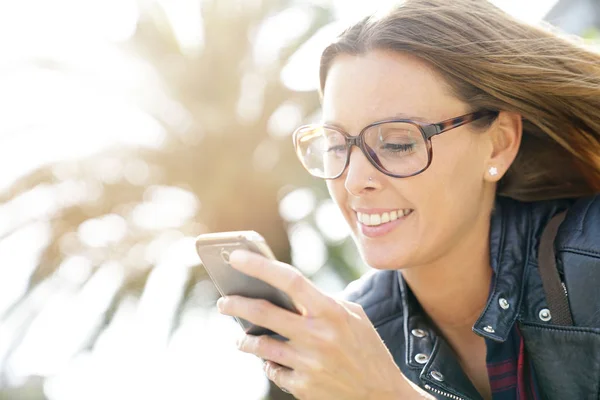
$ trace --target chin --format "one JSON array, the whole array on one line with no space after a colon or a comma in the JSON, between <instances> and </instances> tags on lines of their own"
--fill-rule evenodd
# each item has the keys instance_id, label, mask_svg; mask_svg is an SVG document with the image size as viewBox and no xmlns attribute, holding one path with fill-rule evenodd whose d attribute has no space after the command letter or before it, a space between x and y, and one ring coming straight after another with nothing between
<instances>
[{"instance_id":1,"label":"chin","mask_svg":"<svg viewBox=\"0 0 600 400\"><path fill-rule=\"evenodd\" d=\"M394 240L390 243L377 242L364 237L357 232L352 230L351 236L363 261L370 267L379 270L388 270L401 269L409 263L410 252L398 245L398 241Z\"/></svg>"},{"instance_id":2,"label":"chin","mask_svg":"<svg viewBox=\"0 0 600 400\"><path fill-rule=\"evenodd\" d=\"M406 253L400 254L399 249L395 247L394 251L387 251L384 249L372 249L370 248L366 249L361 246L359 250L362 258L366 264L372 268L379 270L392 270L401 269L410 263Z\"/></svg>"}]
</instances>

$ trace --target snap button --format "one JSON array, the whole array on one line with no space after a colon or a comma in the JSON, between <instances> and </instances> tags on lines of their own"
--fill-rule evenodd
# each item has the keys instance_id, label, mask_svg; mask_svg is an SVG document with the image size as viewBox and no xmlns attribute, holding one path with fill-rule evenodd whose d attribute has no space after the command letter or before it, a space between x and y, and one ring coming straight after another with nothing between
<instances>
[{"instance_id":1,"label":"snap button","mask_svg":"<svg viewBox=\"0 0 600 400\"><path fill-rule=\"evenodd\" d=\"M427 336L427 334L424 330L420 329L413 329L411 332L412 335L418 338L422 338Z\"/></svg>"},{"instance_id":2,"label":"snap button","mask_svg":"<svg viewBox=\"0 0 600 400\"><path fill-rule=\"evenodd\" d=\"M500 306L503 310L507 310L510 306L509 302L504 298L500 298L499 300L499 304Z\"/></svg>"},{"instance_id":3,"label":"snap button","mask_svg":"<svg viewBox=\"0 0 600 400\"><path fill-rule=\"evenodd\" d=\"M483 330L486 332L491 333L495 333L495 329L491 326L488 325L488 326L483 327Z\"/></svg>"},{"instance_id":4,"label":"snap button","mask_svg":"<svg viewBox=\"0 0 600 400\"><path fill-rule=\"evenodd\" d=\"M430 375L431 375L432 378L439 382L443 382L444 381L444 377L440 372L436 371L432 371Z\"/></svg>"},{"instance_id":5,"label":"snap button","mask_svg":"<svg viewBox=\"0 0 600 400\"><path fill-rule=\"evenodd\" d=\"M547 322L551 320L551 314L549 309L545 308L539 312L539 317L541 321Z\"/></svg>"},{"instance_id":6,"label":"snap button","mask_svg":"<svg viewBox=\"0 0 600 400\"><path fill-rule=\"evenodd\" d=\"M425 354L420 353L415 356L415 361L420 364L425 364L428 362L429 358L430 357Z\"/></svg>"}]
</instances>

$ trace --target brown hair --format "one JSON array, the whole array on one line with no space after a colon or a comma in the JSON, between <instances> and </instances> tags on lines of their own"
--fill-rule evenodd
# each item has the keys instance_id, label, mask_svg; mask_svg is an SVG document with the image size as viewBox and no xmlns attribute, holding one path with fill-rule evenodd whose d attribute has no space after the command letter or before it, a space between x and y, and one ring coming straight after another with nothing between
<instances>
[{"instance_id":1,"label":"brown hair","mask_svg":"<svg viewBox=\"0 0 600 400\"><path fill-rule=\"evenodd\" d=\"M573 40L564 38L553 32L517 21L487 1L479 0L408 0L387 13L366 18L344 31L322 54L320 72L321 94L324 89L328 71L334 59L340 54L358 55L377 49L409 53L429 63L445 78L454 94L474 109L501 110L522 114L524 125L523 138L518 156L498 186L498 194L526 201L583 196L600 192L600 55Z\"/></svg>"}]
</instances>

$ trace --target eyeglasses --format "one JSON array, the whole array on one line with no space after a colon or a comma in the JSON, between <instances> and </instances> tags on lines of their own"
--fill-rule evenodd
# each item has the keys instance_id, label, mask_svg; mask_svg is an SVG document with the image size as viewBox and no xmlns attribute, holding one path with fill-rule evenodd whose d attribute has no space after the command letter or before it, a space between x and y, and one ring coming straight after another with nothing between
<instances>
[{"instance_id":1,"label":"eyeglasses","mask_svg":"<svg viewBox=\"0 0 600 400\"><path fill-rule=\"evenodd\" d=\"M296 153L305 169L313 176L326 179L335 179L341 176L349 164L352 145L359 147L371 164L383 173L391 177L402 178L413 176L425 171L431 163L433 154L431 138L442 133L485 117L497 117L498 111L482 110L433 124L428 124L405 119L395 119L376 122L367 126L356 136L352 136L336 127L324 124L314 124L301 126L293 134L293 140Z\"/></svg>"}]
</instances>

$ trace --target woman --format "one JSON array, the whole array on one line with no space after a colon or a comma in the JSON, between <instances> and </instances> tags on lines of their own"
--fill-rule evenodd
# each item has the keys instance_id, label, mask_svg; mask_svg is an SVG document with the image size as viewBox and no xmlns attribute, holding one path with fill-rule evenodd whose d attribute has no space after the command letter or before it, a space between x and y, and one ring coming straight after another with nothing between
<instances>
[{"instance_id":1,"label":"woman","mask_svg":"<svg viewBox=\"0 0 600 400\"><path fill-rule=\"evenodd\" d=\"M321 62L323 124L299 128L293 135L298 156L310 173L326 180L331 195L343 213L364 261L378 271L350 285L344 301L323 294L291 267L239 251L230 256L233 266L286 291L300 308L299 316L262 301L235 297L220 300L219 307L224 314L240 316L291 339L285 343L269 337L244 336L238 344L241 350L264 358L267 376L299 399L537 399L597 399L600 389L600 303L574 301L597 292L583 287L600 274L600 196L593 196L600 191L600 55L550 33L518 22L483 0L410 0L391 11L365 19L348 29L324 51ZM540 236L551 217L568 210L554 243L576 326L556 326L548 307L537 263ZM569 278L585 268L593 273L584 279Z\"/></svg>"}]
</instances>

